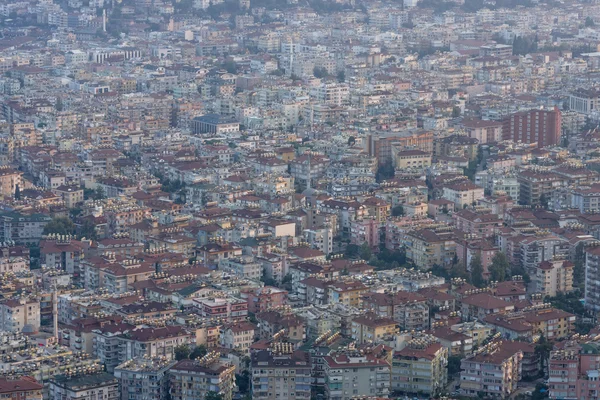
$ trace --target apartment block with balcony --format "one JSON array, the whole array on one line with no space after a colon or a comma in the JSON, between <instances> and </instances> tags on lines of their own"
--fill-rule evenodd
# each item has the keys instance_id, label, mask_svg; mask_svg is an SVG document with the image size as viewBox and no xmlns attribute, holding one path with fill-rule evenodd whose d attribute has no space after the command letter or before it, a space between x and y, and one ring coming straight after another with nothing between
<instances>
[{"instance_id":1,"label":"apartment block with balcony","mask_svg":"<svg viewBox=\"0 0 600 400\"><path fill-rule=\"evenodd\" d=\"M170 398L174 400L189 400L204 399L209 392L214 392L219 394L223 400L232 400L235 383L235 367L220 361L218 357L218 353L211 352L201 359L191 360L182 360L170 368L169 375Z\"/></svg>"},{"instance_id":2,"label":"apartment block with balcony","mask_svg":"<svg viewBox=\"0 0 600 400\"><path fill-rule=\"evenodd\" d=\"M479 353L463 359L461 363L460 388L461 393L468 396L477 396L482 393L486 396L504 398L510 396L517 388L517 384L521 377L521 365L523 354L521 350L508 347L502 347L502 342L493 342L486 346Z\"/></svg>"},{"instance_id":3,"label":"apartment block with balcony","mask_svg":"<svg viewBox=\"0 0 600 400\"><path fill-rule=\"evenodd\" d=\"M585 307L596 312L600 311L600 246L590 246L585 249L586 260L585 265Z\"/></svg>"},{"instance_id":4,"label":"apartment block with balcony","mask_svg":"<svg viewBox=\"0 0 600 400\"><path fill-rule=\"evenodd\" d=\"M324 357L325 391L326 398L333 400L349 400L361 396L384 398L388 396L390 389L390 365L388 361L377 358L371 355L364 355L357 352L356 354L348 353L335 353Z\"/></svg>"},{"instance_id":5,"label":"apartment block with balcony","mask_svg":"<svg viewBox=\"0 0 600 400\"><path fill-rule=\"evenodd\" d=\"M381 340L385 337L389 336L395 333L397 328L397 323L389 317L382 317L370 312L361 316L353 318L351 324L351 338L359 344L377 342Z\"/></svg>"},{"instance_id":6,"label":"apartment block with balcony","mask_svg":"<svg viewBox=\"0 0 600 400\"><path fill-rule=\"evenodd\" d=\"M448 375L447 365L448 359L448 349L437 342L435 338L425 334L423 337L415 338L410 341L404 349L394 352L392 361L391 388L394 392L398 392L410 394L426 394L429 396L434 396L444 390L447 383Z\"/></svg>"},{"instance_id":7,"label":"apartment block with balcony","mask_svg":"<svg viewBox=\"0 0 600 400\"><path fill-rule=\"evenodd\" d=\"M96 400L100 399L107 400L117 400L119 397L119 381L112 374L104 372L96 372L98 373L84 374L76 376L57 375L50 379L48 386L48 396L50 400L72 399L73 400Z\"/></svg>"},{"instance_id":8,"label":"apartment block with balcony","mask_svg":"<svg viewBox=\"0 0 600 400\"><path fill-rule=\"evenodd\" d=\"M169 388L168 370L178 362L176 360L168 361L159 358L155 359L135 358L124 362L115 368L114 375L119 381L120 400L162 400L168 396Z\"/></svg>"},{"instance_id":9,"label":"apartment block with balcony","mask_svg":"<svg viewBox=\"0 0 600 400\"><path fill-rule=\"evenodd\" d=\"M269 350L263 350L253 353L251 357L251 376L252 396L253 400L285 400L310 399L312 378L311 359L309 353L301 351L293 351L288 343L273 344Z\"/></svg>"},{"instance_id":10,"label":"apartment block with balcony","mask_svg":"<svg viewBox=\"0 0 600 400\"><path fill-rule=\"evenodd\" d=\"M560 293L567 293L573 291L573 272L574 264L570 261L558 259L549 260L541 262L535 269L535 273L532 277L532 282L535 288L534 291L537 293L541 293L544 297L549 296L553 297Z\"/></svg>"}]
</instances>

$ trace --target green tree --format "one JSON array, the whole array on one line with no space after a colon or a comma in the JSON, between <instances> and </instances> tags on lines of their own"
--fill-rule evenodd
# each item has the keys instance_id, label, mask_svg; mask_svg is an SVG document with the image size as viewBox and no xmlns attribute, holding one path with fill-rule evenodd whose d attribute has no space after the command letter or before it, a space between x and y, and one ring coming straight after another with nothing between
<instances>
[{"instance_id":1,"label":"green tree","mask_svg":"<svg viewBox=\"0 0 600 400\"><path fill-rule=\"evenodd\" d=\"M21 192L19 184L15 185L15 192L14 196L15 200L20 200L21 198Z\"/></svg>"},{"instance_id":2,"label":"green tree","mask_svg":"<svg viewBox=\"0 0 600 400\"><path fill-rule=\"evenodd\" d=\"M189 359L190 353L190 348L189 346L184 344L185 345L179 345L174 348L174 353L176 360L181 361L179 360Z\"/></svg>"},{"instance_id":3,"label":"green tree","mask_svg":"<svg viewBox=\"0 0 600 400\"><path fill-rule=\"evenodd\" d=\"M372 251L368 243L366 243L366 242L362 244L360 248L360 255L363 260L367 261L371 259L372 255Z\"/></svg>"},{"instance_id":4,"label":"green tree","mask_svg":"<svg viewBox=\"0 0 600 400\"><path fill-rule=\"evenodd\" d=\"M345 258L354 258L358 256L360 252L360 248L358 245L352 244L348 244L346 247L344 254Z\"/></svg>"},{"instance_id":5,"label":"green tree","mask_svg":"<svg viewBox=\"0 0 600 400\"><path fill-rule=\"evenodd\" d=\"M327 69L323 67L315 66L313 70L313 73L316 78L324 78L328 76L328 74Z\"/></svg>"},{"instance_id":6,"label":"green tree","mask_svg":"<svg viewBox=\"0 0 600 400\"><path fill-rule=\"evenodd\" d=\"M459 374L461 370L460 365L461 367L461 360L462 360L461 356L455 355L448 357L448 374L450 375L454 375Z\"/></svg>"},{"instance_id":7,"label":"green tree","mask_svg":"<svg viewBox=\"0 0 600 400\"><path fill-rule=\"evenodd\" d=\"M204 357L208 352L206 346L202 344L197 346L191 351L189 357L191 360Z\"/></svg>"},{"instance_id":8,"label":"green tree","mask_svg":"<svg viewBox=\"0 0 600 400\"><path fill-rule=\"evenodd\" d=\"M95 190L94 196L94 200L99 200L107 198L103 188L100 186L98 186Z\"/></svg>"},{"instance_id":9,"label":"green tree","mask_svg":"<svg viewBox=\"0 0 600 400\"><path fill-rule=\"evenodd\" d=\"M87 239L96 240L98 239L98 237L94 223L88 219L85 219L80 229L80 236Z\"/></svg>"},{"instance_id":10,"label":"green tree","mask_svg":"<svg viewBox=\"0 0 600 400\"><path fill-rule=\"evenodd\" d=\"M66 217L56 217L51 221L44 227L43 234L46 235L51 234L70 235L74 234L75 230L75 226L70 218Z\"/></svg>"},{"instance_id":11,"label":"green tree","mask_svg":"<svg viewBox=\"0 0 600 400\"><path fill-rule=\"evenodd\" d=\"M338 82L342 83L345 82L346 77L345 76L345 71L341 70L342 71L338 71L337 76L337 78Z\"/></svg>"},{"instance_id":12,"label":"green tree","mask_svg":"<svg viewBox=\"0 0 600 400\"><path fill-rule=\"evenodd\" d=\"M475 255L477 256L472 257L470 264L471 280L472 284L477 287L483 287L485 283L483 276L483 268L481 259L479 255Z\"/></svg>"},{"instance_id":13,"label":"green tree","mask_svg":"<svg viewBox=\"0 0 600 400\"><path fill-rule=\"evenodd\" d=\"M240 374L236 374L236 383L239 389L240 393L247 393L250 389L250 375L248 370L244 370Z\"/></svg>"},{"instance_id":14,"label":"green tree","mask_svg":"<svg viewBox=\"0 0 600 400\"><path fill-rule=\"evenodd\" d=\"M539 200L540 204L543 208L548 209L549 207L549 200L547 195L543 193L540 197Z\"/></svg>"},{"instance_id":15,"label":"green tree","mask_svg":"<svg viewBox=\"0 0 600 400\"><path fill-rule=\"evenodd\" d=\"M505 281L509 277L510 271L510 264L506 255L502 252L497 252L493 257L489 268L490 276L491 280L500 282Z\"/></svg>"},{"instance_id":16,"label":"green tree","mask_svg":"<svg viewBox=\"0 0 600 400\"><path fill-rule=\"evenodd\" d=\"M353 146L356 142L356 138L354 136L350 136L348 139L348 146Z\"/></svg>"},{"instance_id":17,"label":"green tree","mask_svg":"<svg viewBox=\"0 0 600 400\"><path fill-rule=\"evenodd\" d=\"M595 23L593 19L589 16L588 16L585 21L585 27L594 27L595 25Z\"/></svg>"},{"instance_id":18,"label":"green tree","mask_svg":"<svg viewBox=\"0 0 600 400\"><path fill-rule=\"evenodd\" d=\"M584 243L582 242L576 246L575 253L574 265L573 274L573 282L574 286L580 289L584 289L585 275L585 251Z\"/></svg>"},{"instance_id":19,"label":"green tree","mask_svg":"<svg viewBox=\"0 0 600 400\"><path fill-rule=\"evenodd\" d=\"M398 205L394 207L393 207L391 211L392 216L404 216L405 214L404 209L402 205Z\"/></svg>"},{"instance_id":20,"label":"green tree","mask_svg":"<svg viewBox=\"0 0 600 400\"><path fill-rule=\"evenodd\" d=\"M456 106L454 106L452 112L452 118L456 118L460 117L461 113L461 111L460 107Z\"/></svg>"},{"instance_id":21,"label":"green tree","mask_svg":"<svg viewBox=\"0 0 600 400\"><path fill-rule=\"evenodd\" d=\"M223 396L220 394L216 392L212 391L208 391L205 396L204 400L223 400Z\"/></svg>"},{"instance_id":22,"label":"green tree","mask_svg":"<svg viewBox=\"0 0 600 400\"><path fill-rule=\"evenodd\" d=\"M547 364L548 366L548 360L551 352L553 348L553 344L546 339L542 334L536 345L534 350L535 354L539 355L541 362L541 366L542 372Z\"/></svg>"},{"instance_id":23,"label":"green tree","mask_svg":"<svg viewBox=\"0 0 600 400\"><path fill-rule=\"evenodd\" d=\"M389 161L385 163L379 166L379 167L376 174L376 182L380 182L387 179L393 178L395 174L395 170L393 165L391 161Z\"/></svg>"}]
</instances>

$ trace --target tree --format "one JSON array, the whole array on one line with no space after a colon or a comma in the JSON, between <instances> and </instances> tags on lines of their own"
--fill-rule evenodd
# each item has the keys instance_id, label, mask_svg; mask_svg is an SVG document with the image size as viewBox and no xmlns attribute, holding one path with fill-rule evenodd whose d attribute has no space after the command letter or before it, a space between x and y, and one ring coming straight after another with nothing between
<instances>
[{"instance_id":1,"label":"tree","mask_svg":"<svg viewBox=\"0 0 600 400\"><path fill-rule=\"evenodd\" d=\"M313 70L313 73L316 78L324 78L328 76L327 68L315 66Z\"/></svg>"},{"instance_id":2,"label":"tree","mask_svg":"<svg viewBox=\"0 0 600 400\"><path fill-rule=\"evenodd\" d=\"M478 254L471 259L470 265L471 279L473 285L477 287L483 287L485 283L483 276L483 268L481 258Z\"/></svg>"},{"instance_id":3,"label":"tree","mask_svg":"<svg viewBox=\"0 0 600 400\"><path fill-rule=\"evenodd\" d=\"M194 359L201 358L205 356L208 352L206 346L201 344L201 345L196 346L192 352L190 353L189 358L193 360Z\"/></svg>"},{"instance_id":4,"label":"tree","mask_svg":"<svg viewBox=\"0 0 600 400\"><path fill-rule=\"evenodd\" d=\"M370 258L372 257L372 251L368 243L366 243L366 242L362 244L360 248L360 255L362 259L366 261L371 259Z\"/></svg>"},{"instance_id":5,"label":"tree","mask_svg":"<svg viewBox=\"0 0 600 400\"><path fill-rule=\"evenodd\" d=\"M15 192L14 196L15 200L20 200L21 198L21 194L20 187L17 183L17 185L15 185Z\"/></svg>"},{"instance_id":6,"label":"tree","mask_svg":"<svg viewBox=\"0 0 600 400\"><path fill-rule=\"evenodd\" d=\"M573 275L573 284L580 289L584 289L585 275L585 252L584 243L580 242L576 247L575 252L574 264Z\"/></svg>"},{"instance_id":7,"label":"tree","mask_svg":"<svg viewBox=\"0 0 600 400\"><path fill-rule=\"evenodd\" d=\"M189 359L190 353L190 349L188 345L179 345L175 347L174 352L176 360L181 361L179 360Z\"/></svg>"},{"instance_id":8,"label":"tree","mask_svg":"<svg viewBox=\"0 0 600 400\"><path fill-rule=\"evenodd\" d=\"M360 252L360 247L354 244L348 244L346 247L344 254L345 258L354 258L358 256Z\"/></svg>"},{"instance_id":9,"label":"tree","mask_svg":"<svg viewBox=\"0 0 600 400\"><path fill-rule=\"evenodd\" d=\"M380 165L377 171L376 176L376 182L380 182L387 179L393 178L395 174L395 170L393 165L391 161L389 161L384 164Z\"/></svg>"},{"instance_id":10,"label":"tree","mask_svg":"<svg viewBox=\"0 0 600 400\"><path fill-rule=\"evenodd\" d=\"M56 217L45 226L43 231L43 235L53 234L66 235L70 235L74 234L75 230L75 226L69 217Z\"/></svg>"},{"instance_id":11,"label":"tree","mask_svg":"<svg viewBox=\"0 0 600 400\"><path fill-rule=\"evenodd\" d=\"M460 367L461 365L461 360L462 360L461 356L453 355L455 356L449 356L448 359L448 365L447 363L448 369L448 374L450 375L454 375L460 373L461 369Z\"/></svg>"},{"instance_id":12,"label":"tree","mask_svg":"<svg viewBox=\"0 0 600 400\"><path fill-rule=\"evenodd\" d=\"M541 370L543 371L546 365L548 365L548 359L553 348L553 344L547 340L543 334L542 334L536 345L534 350L535 354L539 355L541 360Z\"/></svg>"},{"instance_id":13,"label":"tree","mask_svg":"<svg viewBox=\"0 0 600 400\"><path fill-rule=\"evenodd\" d=\"M205 400L223 400L223 396L220 394L216 392L212 391L208 391L205 396L204 399Z\"/></svg>"},{"instance_id":14,"label":"tree","mask_svg":"<svg viewBox=\"0 0 600 400\"><path fill-rule=\"evenodd\" d=\"M348 146L353 146L356 142L356 138L354 136L350 136L348 139Z\"/></svg>"},{"instance_id":15,"label":"tree","mask_svg":"<svg viewBox=\"0 0 600 400\"><path fill-rule=\"evenodd\" d=\"M236 383L239 389L240 393L246 393L249 391L250 387L250 375L248 370L244 370L241 374L236 374Z\"/></svg>"},{"instance_id":16,"label":"tree","mask_svg":"<svg viewBox=\"0 0 600 400\"><path fill-rule=\"evenodd\" d=\"M345 76L345 71L341 70L342 71L338 71L337 76L337 78L338 82L342 83L345 82L346 77Z\"/></svg>"},{"instance_id":17,"label":"tree","mask_svg":"<svg viewBox=\"0 0 600 400\"><path fill-rule=\"evenodd\" d=\"M81 226L80 231L80 237L93 240L97 240L98 238L94 223L90 220L89 219L85 219L85 220Z\"/></svg>"},{"instance_id":18,"label":"tree","mask_svg":"<svg viewBox=\"0 0 600 400\"><path fill-rule=\"evenodd\" d=\"M452 118L457 118L461 115L461 111L460 107L456 106L454 106L452 112Z\"/></svg>"},{"instance_id":19,"label":"tree","mask_svg":"<svg viewBox=\"0 0 600 400\"><path fill-rule=\"evenodd\" d=\"M508 277L510 273L510 264L506 256L503 252L497 252L493 257L489 268L490 276L491 280L500 282L505 281Z\"/></svg>"},{"instance_id":20,"label":"tree","mask_svg":"<svg viewBox=\"0 0 600 400\"><path fill-rule=\"evenodd\" d=\"M226 70L228 73L235 74L238 72L238 64L234 61L230 59L228 59L222 64L222 68Z\"/></svg>"},{"instance_id":21,"label":"tree","mask_svg":"<svg viewBox=\"0 0 600 400\"><path fill-rule=\"evenodd\" d=\"M543 208L548 209L549 207L549 200L546 194L542 193L539 199L540 204Z\"/></svg>"},{"instance_id":22,"label":"tree","mask_svg":"<svg viewBox=\"0 0 600 400\"><path fill-rule=\"evenodd\" d=\"M103 188L100 186L98 186L95 191L94 196L93 195L94 200L100 200L106 198L106 195Z\"/></svg>"},{"instance_id":23,"label":"tree","mask_svg":"<svg viewBox=\"0 0 600 400\"><path fill-rule=\"evenodd\" d=\"M593 19L589 16L588 16L585 21L585 27L594 27L595 25L595 23Z\"/></svg>"},{"instance_id":24,"label":"tree","mask_svg":"<svg viewBox=\"0 0 600 400\"><path fill-rule=\"evenodd\" d=\"M404 216L405 213L402 205L398 205L394 207L393 207L391 211L392 216Z\"/></svg>"}]
</instances>

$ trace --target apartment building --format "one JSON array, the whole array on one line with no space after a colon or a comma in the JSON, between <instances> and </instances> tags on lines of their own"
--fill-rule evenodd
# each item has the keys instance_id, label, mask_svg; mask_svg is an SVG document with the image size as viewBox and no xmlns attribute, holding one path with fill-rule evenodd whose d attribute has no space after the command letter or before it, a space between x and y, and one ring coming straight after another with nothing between
<instances>
[{"instance_id":1,"label":"apartment building","mask_svg":"<svg viewBox=\"0 0 600 400\"><path fill-rule=\"evenodd\" d=\"M375 342L382 340L382 338L389 336L395 333L397 328L397 323L393 320L391 318L378 316L379 315L370 312L352 319L351 326L351 337L359 344Z\"/></svg>"},{"instance_id":2,"label":"apartment building","mask_svg":"<svg viewBox=\"0 0 600 400\"><path fill-rule=\"evenodd\" d=\"M542 261L535 269L535 273L532 277L532 281L535 293L541 293L544 297L549 296L553 297L560 293L567 293L573 290L573 271L574 265L571 261L556 259Z\"/></svg>"},{"instance_id":3,"label":"apartment building","mask_svg":"<svg viewBox=\"0 0 600 400\"><path fill-rule=\"evenodd\" d=\"M247 322L241 322L226 325L222 327L220 335L220 345L224 348L237 350L246 355L249 351L250 347L254 341L256 327L254 324Z\"/></svg>"},{"instance_id":4,"label":"apartment building","mask_svg":"<svg viewBox=\"0 0 600 400\"><path fill-rule=\"evenodd\" d=\"M335 281L330 285L328 287L328 304L340 304L351 307L360 307L362 304L362 296L368 292L369 288L359 281L354 281L349 280L341 282Z\"/></svg>"},{"instance_id":5,"label":"apartment building","mask_svg":"<svg viewBox=\"0 0 600 400\"><path fill-rule=\"evenodd\" d=\"M376 249L379 247L380 239L380 223L374 218L365 218L358 220L350 221L350 239L351 243L359 246L366 242L372 249Z\"/></svg>"},{"instance_id":6,"label":"apartment building","mask_svg":"<svg viewBox=\"0 0 600 400\"><path fill-rule=\"evenodd\" d=\"M294 351L289 343L274 342L268 350L263 350L253 353L251 357L251 374L252 396L253 400L283 400L310 399L312 378L311 359L309 353L301 351Z\"/></svg>"},{"instance_id":7,"label":"apartment building","mask_svg":"<svg viewBox=\"0 0 600 400\"><path fill-rule=\"evenodd\" d=\"M43 400L43 392L44 386L36 381L33 377L24 376L17 378L11 377L0 378L0 398L7 400Z\"/></svg>"},{"instance_id":8,"label":"apartment building","mask_svg":"<svg viewBox=\"0 0 600 400\"><path fill-rule=\"evenodd\" d=\"M585 264L585 307L594 311L600 311L600 246L589 246L584 249L586 257Z\"/></svg>"},{"instance_id":9,"label":"apartment building","mask_svg":"<svg viewBox=\"0 0 600 400\"><path fill-rule=\"evenodd\" d=\"M487 396L504 398L510 396L517 388L517 384L521 377L521 363L524 352L507 347L502 347L502 342L492 342L481 349L478 353L463 359L461 363L460 386L460 392L465 395L470 396L477 396L480 392Z\"/></svg>"},{"instance_id":10,"label":"apartment building","mask_svg":"<svg viewBox=\"0 0 600 400\"><path fill-rule=\"evenodd\" d=\"M112 374L104 372L98 372L94 373L73 376L63 375L56 375L50 379L48 386L48 394L50 400L58 400L67 398L74 400L96 400L100 399L109 400L115 400L119 399L119 381Z\"/></svg>"},{"instance_id":11,"label":"apartment building","mask_svg":"<svg viewBox=\"0 0 600 400\"><path fill-rule=\"evenodd\" d=\"M559 340L567 338L572 334L576 317L572 314L561 310L543 305L535 306L520 311L501 314L494 314L486 316L482 321L493 327L505 337L509 339L530 341L538 339L542 335L548 339Z\"/></svg>"},{"instance_id":12,"label":"apartment building","mask_svg":"<svg viewBox=\"0 0 600 400\"><path fill-rule=\"evenodd\" d=\"M23 172L6 166L2 166L4 167L0 167L0 195L7 197L11 197L15 195L16 188L19 187L20 189L24 189L22 178Z\"/></svg>"},{"instance_id":13,"label":"apartment building","mask_svg":"<svg viewBox=\"0 0 600 400\"><path fill-rule=\"evenodd\" d=\"M169 379L168 370L178 362L173 360L169 361L159 358L150 359L142 358L135 358L126 361L115 368L114 375L119 381L120 400L162 400L168 396L169 392Z\"/></svg>"},{"instance_id":14,"label":"apartment building","mask_svg":"<svg viewBox=\"0 0 600 400\"><path fill-rule=\"evenodd\" d=\"M569 97L569 109L577 112L581 114L589 115L590 114L597 109L600 104L600 91L592 88L593 89L578 89L572 92Z\"/></svg>"},{"instance_id":15,"label":"apartment building","mask_svg":"<svg viewBox=\"0 0 600 400\"><path fill-rule=\"evenodd\" d=\"M365 396L382 398L386 398L390 391L390 365L388 361L369 355L363 355L358 352L354 353L334 353L323 357L324 363L325 385L325 395L327 399L334 400L348 400L356 398L358 396Z\"/></svg>"},{"instance_id":16,"label":"apartment building","mask_svg":"<svg viewBox=\"0 0 600 400\"><path fill-rule=\"evenodd\" d=\"M475 212L470 210L460 210L452 215L456 228L461 231L478 237L490 237L495 235L497 229L499 229L502 225L502 220L497 214Z\"/></svg>"},{"instance_id":17,"label":"apartment building","mask_svg":"<svg viewBox=\"0 0 600 400\"><path fill-rule=\"evenodd\" d=\"M423 337L415 338L409 341L406 347L399 351L394 351L392 360L391 389L395 392L410 394L425 394L429 396L434 396L443 391L447 383L448 375L447 365L448 361L448 349L437 342L435 338L429 335L423 335Z\"/></svg>"},{"instance_id":18,"label":"apartment building","mask_svg":"<svg viewBox=\"0 0 600 400\"><path fill-rule=\"evenodd\" d=\"M462 181L449 183L444 185L442 197L455 203L455 209L462 209L472 205L476 204L478 200L484 197L484 189L481 187L476 185L469 180L460 180Z\"/></svg>"},{"instance_id":19,"label":"apartment building","mask_svg":"<svg viewBox=\"0 0 600 400\"><path fill-rule=\"evenodd\" d=\"M432 158L432 153L419 150L403 150L402 147L392 146L392 164L396 169L417 168L426 168L431 166Z\"/></svg>"},{"instance_id":20,"label":"apartment building","mask_svg":"<svg viewBox=\"0 0 600 400\"><path fill-rule=\"evenodd\" d=\"M0 301L0 331L9 332L21 332L26 327L32 332L38 332L41 323L40 310L40 303L38 299L32 298L22 298L18 299L8 299Z\"/></svg>"},{"instance_id":21,"label":"apartment building","mask_svg":"<svg viewBox=\"0 0 600 400\"><path fill-rule=\"evenodd\" d=\"M540 148L542 147L560 144L560 138L562 126L561 117L561 111L556 107L552 110L535 109L528 111L511 114L504 122L503 127L503 139L524 143L536 143Z\"/></svg>"},{"instance_id":22,"label":"apartment building","mask_svg":"<svg viewBox=\"0 0 600 400\"><path fill-rule=\"evenodd\" d=\"M600 366L597 359L600 355L600 345L597 341L583 342L579 343L573 340L564 343L564 345L550 353L549 364L549 377L548 381L549 393L551 399L571 399L592 400L598 398L600 387L598 383L598 377L600 373Z\"/></svg>"},{"instance_id":23,"label":"apartment building","mask_svg":"<svg viewBox=\"0 0 600 400\"><path fill-rule=\"evenodd\" d=\"M49 216L44 214L34 214L28 215L12 211L0 213L0 242L13 242L20 245L34 244L38 244L42 236L45 226L53 219Z\"/></svg>"},{"instance_id":24,"label":"apartment building","mask_svg":"<svg viewBox=\"0 0 600 400\"><path fill-rule=\"evenodd\" d=\"M373 312L379 316L392 319L404 330L412 330L427 329L429 326L429 306L427 302L427 298L418 293L403 291L399 291L394 293L373 293L366 295L363 299L363 307Z\"/></svg>"},{"instance_id":25,"label":"apartment building","mask_svg":"<svg viewBox=\"0 0 600 400\"><path fill-rule=\"evenodd\" d=\"M248 314L248 304L247 300L232 297L222 298L211 297L209 298L194 298L191 305L196 308L201 316L215 321L220 320L231 322L241 321L245 320Z\"/></svg>"},{"instance_id":26,"label":"apartment building","mask_svg":"<svg viewBox=\"0 0 600 400\"><path fill-rule=\"evenodd\" d=\"M564 184L564 178L557 174L546 170L528 169L520 172L517 177L520 186L519 199L520 204L533 205L539 205L542 195L549 199L553 191L563 186Z\"/></svg>"},{"instance_id":27,"label":"apartment building","mask_svg":"<svg viewBox=\"0 0 600 400\"><path fill-rule=\"evenodd\" d=\"M499 121L474 119L465 119L462 124L467 136L477 140L479 144L484 144L494 142L498 142L502 140L502 134L503 124Z\"/></svg>"},{"instance_id":28,"label":"apartment building","mask_svg":"<svg viewBox=\"0 0 600 400\"><path fill-rule=\"evenodd\" d=\"M219 361L219 353L211 352L201 359L191 360L182 360L170 368L169 373L170 396L174 400L191 400L204 399L209 392L217 393L221 396L222 400L232 400L233 396L233 389L235 385L235 367L223 362Z\"/></svg>"},{"instance_id":29,"label":"apartment building","mask_svg":"<svg viewBox=\"0 0 600 400\"><path fill-rule=\"evenodd\" d=\"M426 152L432 152L433 148L433 132L420 130L409 130L404 132L400 132L371 134L367 136L367 149L369 156L376 157L379 165L383 165L387 163L392 163L392 147L396 146L407 150L416 149Z\"/></svg>"},{"instance_id":30,"label":"apartment building","mask_svg":"<svg viewBox=\"0 0 600 400\"><path fill-rule=\"evenodd\" d=\"M541 231L534 236L529 236L522 239L518 244L518 262L528 271L532 274L536 273L536 269L542 262L552 260L556 258L564 260L568 257L569 253L570 244L566 239ZM569 282L565 275L565 285Z\"/></svg>"},{"instance_id":31,"label":"apartment building","mask_svg":"<svg viewBox=\"0 0 600 400\"><path fill-rule=\"evenodd\" d=\"M429 269L433 264L442 265L449 265L453 260L456 253L456 236L450 227L442 227L433 229L427 228L406 232L406 255L409 260L413 261L416 266L424 270Z\"/></svg>"}]
</instances>

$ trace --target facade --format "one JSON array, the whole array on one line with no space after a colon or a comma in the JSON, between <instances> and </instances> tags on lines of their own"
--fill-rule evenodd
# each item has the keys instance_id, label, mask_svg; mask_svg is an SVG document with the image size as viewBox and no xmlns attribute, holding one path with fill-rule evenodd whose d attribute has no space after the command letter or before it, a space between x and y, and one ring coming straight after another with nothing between
<instances>
[{"instance_id":1,"label":"facade","mask_svg":"<svg viewBox=\"0 0 600 400\"><path fill-rule=\"evenodd\" d=\"M220 394L223 400L232 400L235 375L235 367L223 363L218 360L218 353L211 352L201 359L195 360L182 360L169 369L170 386L170 395L173 400L192 400L203 399L210 392L214 392Z\"/></svg>"},{"instance_id":2,"label":"facade","mask_svg":"<svg viewBox=\"0 0 600 400\"><path fill-rule=\"evenodd\" d=\"M119 381L112 374L103 372L96 372L96 373L73 376L58 375L50 379L48 391L50 400L58 400L66 398L77 400L96 400L101 398L108 400L119 400Z\"/></svg>"},{"instance_id":3,"label":"facade","mask_svg":"<svg viewBox=\"0 0 600 400\"><path fill-rule=\"evenodd\" d=\"M560 144L560 139L562 126L560 110L556 107L552 110L534 110L512 114L504 123L503 132L503 139L524 143L534 143L541 147Z\"/></svg>"},{"instance_id":4,"label":"facade","mask_svg":"<svg viewBox=\"0 0 600 400\"><path fill-rule=\"evenodd\" d=\"M411 394L426 394L429 396L434 396L444 390L447 383L448 375L447 363L448 361L448 349L444 347L439 343L433 337L425 335L424 337L411 340L405 348L399 351L394 351L392 363L391 389L395 392Z\"/></svg>"},{"instance_id":5,"label":"facade","mask_svg":"<svg viewBox=\"0 0 600 400\"><path fill-rule=\"evenodd\" d=\"M305 352L292 350L292 346L287 343L274 343L273 347L268 350L262 350L252 354L251 359L251 369L252 399L257 400L287 400L310 399L312 378L311 360L309 354Z\"/></svg>"},{"instance_id":6,"label":"facade","mask_svg":"<svg viewBox=\"0 0 600 400\"><path fill-rule=\"evenodd\" d=\"M534 284L536 293L541 293L544 297L549 296L553 297L560 293L567 293L573 290L573 271L574 265L571 261L557 259L559 260L554 260L544 261L535 268L535 273L532 280Z\"/></svg>"},{"instance_id":7,"label":"facade","mask_svg":"<svg viewBox=\"0 0 600 400\"><path fill-rule=\"evenodd\" d=\"M40 305L40 301L32 298L28 299L23 298L18 300L12 299L3 300L0 304L0 331L9 332L20 332L26 327L34 332L38 332L41 322Z\"/></svg>"},{"instance_id":8,"label":"facade","mask_svg":"<svg viewBox=\"0 0 600 400\"><path fill-rule=\"evenodd\" d=\"M493 342L487 346L480 352L470 357L463 359L461 363L460 392L465 395L472 396L477 396L479 392L487 396L504 398L510 396L517 388L517 384L521 377L521 364L523 356L523 351L502 347L502 342Z\"/></svg>"},{"instance_id":9,"label":"facade","mask_svg":"<svg viewBox=\"0 0 600 400\"><path fill-rule=\"evenodd\" d=\"M169 384L168 370L178 362L174 361L166 361L162 359L152 359L137 358L128 360L115 368L114 375L119 381L120 400L161 400L168 396L169 391L168 382Z\"/></svg>"},{"instance_id":10,"label":"facade","mask_svg":"<svg viewBox=\"0 0 600 400\"><path fill-rule=\"evenodd\" d=\"M4 378L0 379L0 397L7 400L43 400L43 385L37 382L34 378L28 376L24 376L19 378Z\"/></svg>"},{"instance_id":11,"label":"facade","mask_svg":"<svg viewBox=\"0 0 600 400\"><path fill-rule=\"evenodd\" d=\"M359 353L355 354L345 354L332 354L324 357L325 391L326 397L331 400L350 400L358 396L381 397L387 397L390 390L390 364L386 361L370 356L364 356Z\"/></svg>"},{"instance_id":12,"label":"facade","mask_svg":"<svg viewBox=\"0 0 600 400\"><path fill-rule=\"evenodd\" d=\"M463 127L469 137L477 140L479 144L484 144L494 142L502 141L502 134L503 124L499 121L495 121L474 119L471 119L463 121Z\"/></svg>"}]
</instances>

